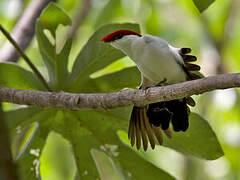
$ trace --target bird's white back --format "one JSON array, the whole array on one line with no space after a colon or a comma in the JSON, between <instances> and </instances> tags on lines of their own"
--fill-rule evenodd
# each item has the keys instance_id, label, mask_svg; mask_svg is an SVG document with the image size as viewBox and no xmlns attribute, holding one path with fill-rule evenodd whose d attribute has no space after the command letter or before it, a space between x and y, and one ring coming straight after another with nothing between
<instances>
[{"instance_id":1,"label":"bird's white back","mask_svg":"<svg viewBox=\"0 0 240 180\"><path fill-rule=\"evenodd\" d=\"M172 84L184 81L186 80L186 74L182 67L183 63L184 63L181 57L178 53L178 49L171 46L164 40L160 38L153 36L149 35L145 35L141 37L133 35L129 35L111 43L112 46L119 49L132 59L136 64L143 76L149 80L147 86L152 86L156 85L165 80L165 84Z\"/></svg>"}]
</instances>

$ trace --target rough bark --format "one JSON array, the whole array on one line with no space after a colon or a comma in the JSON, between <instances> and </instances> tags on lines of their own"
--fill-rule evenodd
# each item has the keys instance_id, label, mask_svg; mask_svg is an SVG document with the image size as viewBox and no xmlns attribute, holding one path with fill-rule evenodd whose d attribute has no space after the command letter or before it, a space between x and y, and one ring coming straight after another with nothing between
<instances>
[{"instance_id":1,"label":"rough bark","mask_svg":"<svg viewBox=\"0 0 240 180\"><path fill-rule=\"evenodd\" d=\"M146 90L132 90L128 89L113 93L80 94L76 94L64 92L54 92L32 91L18 90L4 87L0 88L0 101L14 103L18 104L33 105L37 105L43 107L65 108L68 109L76 110L84 108L91 109L107 109L112 108L132 105L134 104L139 106L161 101L165 101L182 98L196 94L196 95L200 94L217 89L225 89L229 88L240 87L240 72L235 74L224 74L216 76L213 76L197 80L189 81L172 85L160 87L156 87L150 88Z\"/></svg>"}]
</instances>

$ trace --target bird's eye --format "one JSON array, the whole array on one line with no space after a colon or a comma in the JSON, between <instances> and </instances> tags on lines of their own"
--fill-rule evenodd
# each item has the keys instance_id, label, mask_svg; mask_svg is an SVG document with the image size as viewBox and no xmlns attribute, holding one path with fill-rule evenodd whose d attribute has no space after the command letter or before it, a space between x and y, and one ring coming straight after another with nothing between
<instances>
[{"instance_id":1,"label":"bird's eye","mask_svg":"<svg viewBox=\"0 0 240 180\"><path fill-rule=\"evenodd\" d=\"M123 37L123 34L117 34L114 38L115 40L120 39Z\"/></svg>"}]
</instances>

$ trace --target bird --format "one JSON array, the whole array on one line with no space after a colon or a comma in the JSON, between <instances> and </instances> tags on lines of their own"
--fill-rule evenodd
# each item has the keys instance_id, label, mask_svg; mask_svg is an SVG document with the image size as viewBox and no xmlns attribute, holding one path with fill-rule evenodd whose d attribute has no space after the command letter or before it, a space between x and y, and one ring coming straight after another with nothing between
<instances>
[{"instance_id":1,"label":"bird","mask_svg":"<svg viewBox=\"0 0 240 180\"><path fill-rule=\"evenodd\" d=\"M141 73L141 84L139 89L143 89L145 90L151 87L162 86L168 85L201 78L202 77L193 71L200 71L200 66L190 63L197 60L196 56L190 55L191 49L189 48L177 48L172 46L165 40L156 36L148 35L142 35L136 32L130 30L122 29L123 30L118 30L104 36L101 41L109 44L113 47L121 51L131 59L134 61L138 69ZM162 130L170 139L172 135L171 125L173 130L177 132L181 131L185 132L189 126L189 118L190 110L188 105L195 106L195 101L190 97L185 97L185 98L168 101L154 103L143 106L134 106L131 113L130 121L128 131L128 136L131 146L136 145L137 150L141 149L141 143L145 152L148 148L148 144L150 143L151 148L154 149L157 141L161 146L163 143L163 139Z\"/></svg>"}]
</instances>

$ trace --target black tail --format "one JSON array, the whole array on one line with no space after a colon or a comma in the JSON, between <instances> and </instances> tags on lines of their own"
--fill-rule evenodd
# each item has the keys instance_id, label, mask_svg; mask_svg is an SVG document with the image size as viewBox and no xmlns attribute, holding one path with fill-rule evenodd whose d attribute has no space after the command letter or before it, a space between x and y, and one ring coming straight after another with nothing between
<instances>
[{"instance_id":1,"label":"black tail","mask_svg":"<svg viewBox=\"0 0 240 180\"><path fill-rule=\"evenodd\" d=\"M189 126L189 118L188 120L189 113L187 104L186 99L187 98L185 98L178 100L174 100L166 102L166 105L169 111L172 112L173 115L171 120L173 127L174 131L183 131L183 132L187 130Z\"/></svg>"},{"instance_id":2,"label":"black tail","mask_svg":"<svg viewBox=\"0 0 240 180\"><path fill-rule=\"evenodd\" d=\"M168 137L171 137L171 131L169 127L171 121L174 131L186 131L189 125L188 119L189 111L186 98L183 99L167 101L163 102L153 103L143 107L138 107L134 106L132 111L131 116L128 133L128 137L131 141L131 145L134 146L135 142L137 149L140 149L142 143L145 151L146 151L148 146L149 141L153 150L155 147L155 137L160 145L163 143L162 129Z\"/></svg>"},{"instance_id":3,"label":"black tail","mask_svg":"<svg viewBox=\"0 0 240 180\"><path fill-rule=\"evenodd\" d=\"M174 131L186 131L189 125L188 118L188 109L186 99L184 98L185 99L167 101L165 102L161 102L150 104L148 109L147 111L147 115L149 119L149 122L154 126L159 126L164 130L168 128L171 121Z\"/></svg>"},{"instance_id":4,"label":"black tail","mask_svg":"<svg viewBox=\"0 0 240 180\"><path fill-rule=\"evenodd\" d=\"M166 105L166 102L157 102L159 103L155 103L149 104L149 106L147 111L147 115L149 119L149 121L153 126L160 127L164 130L168 129L170 121L172 118L172 114L168 109Z\"/></svg>"}]
</instances>

